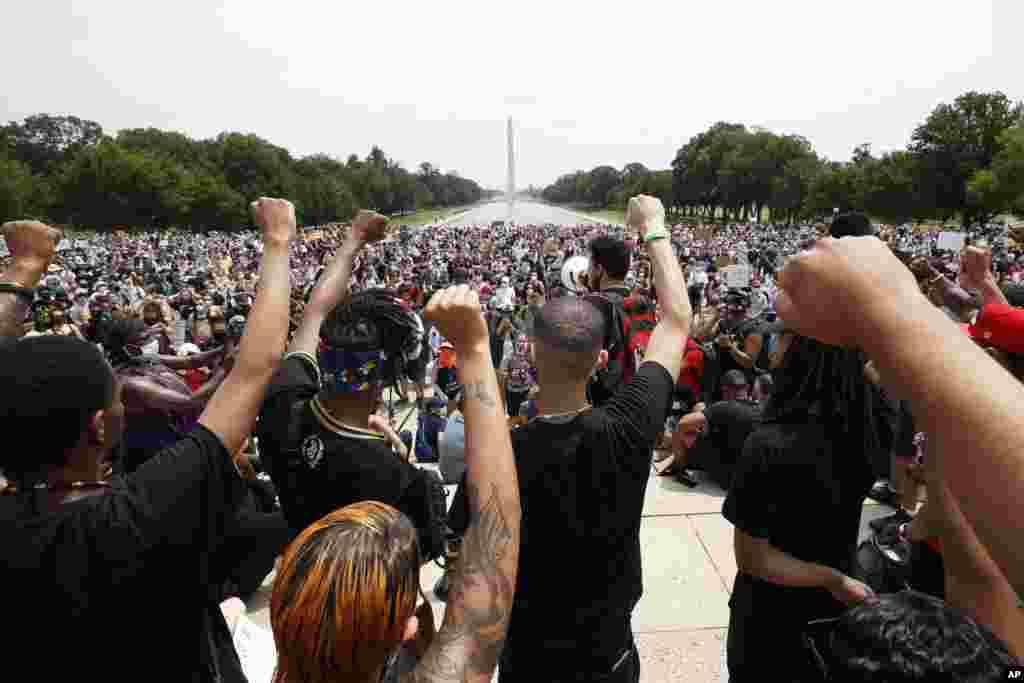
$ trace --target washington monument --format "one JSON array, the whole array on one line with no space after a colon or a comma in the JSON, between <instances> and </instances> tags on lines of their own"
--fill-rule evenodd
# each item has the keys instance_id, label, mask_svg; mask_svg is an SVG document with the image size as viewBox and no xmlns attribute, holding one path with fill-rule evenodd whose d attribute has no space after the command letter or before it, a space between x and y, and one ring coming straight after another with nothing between
<instances>
[{"instance_id":1,"label":"washington monument","mask_svg":"<svg viewBox=\"0 0 1024 683\"><path fill-rule=\"evenodd\" d=\"M514 137L513 122L510 116L507 123L507 195L510 200L514 196L516 188L515 183L515 158Z\"/></svg>"}]
</instances>

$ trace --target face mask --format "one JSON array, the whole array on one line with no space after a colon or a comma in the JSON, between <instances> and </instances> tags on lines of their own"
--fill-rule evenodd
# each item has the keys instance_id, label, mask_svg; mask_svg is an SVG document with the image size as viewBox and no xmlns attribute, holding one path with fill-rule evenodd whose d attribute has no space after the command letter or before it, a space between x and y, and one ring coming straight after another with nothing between
<instances>
[{"instance_id":1,"label":"face mask","mask_svg":"<svg viewBox=\"0 0 1024 683\"><path fill-rule=\"evenodd\" d=\"M159 340L154 340L146 343L142 348L142 353L146 355L154 355L159 353L160 345Z\"/></svg>"}]
</instances>

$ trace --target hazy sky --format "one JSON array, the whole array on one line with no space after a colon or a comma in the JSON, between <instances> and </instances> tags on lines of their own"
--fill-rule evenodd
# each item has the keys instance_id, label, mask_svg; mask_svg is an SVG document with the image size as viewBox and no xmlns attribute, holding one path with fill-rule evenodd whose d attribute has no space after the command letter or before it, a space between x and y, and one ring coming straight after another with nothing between
<instances>
[{"instance_id":1,"label":"hazy sky","mask_svg":"<svg viewBox=\"0 0 1024 683\"><path fill-rule=\"evenodd\" d=\"M426 160L495 188L505 185L505 117L517 119L518 185L550 183L561 173L608 163L620 167L635 160L653 168L667 168L680 145L715 121L728 120L806 136L823 156L847 160L855 144L872 142L877 153L905 145L912 129L936 105L968 90L1002 90L1015 99L1024 98L1024 42L1017 37L1024 22L1024 3L1019 0L808 0L610 3L598 0L378 2L294 0L285 3L256 0L37 0L13 3L5 13L6 32L0 44L0 122L44 111L97 120L107 130L153 126L207 138L227 129L255 133L300 155L322 152L343 158L354 152L364 157L374 143L409 169Z\"/></svg>"}]
</instances>

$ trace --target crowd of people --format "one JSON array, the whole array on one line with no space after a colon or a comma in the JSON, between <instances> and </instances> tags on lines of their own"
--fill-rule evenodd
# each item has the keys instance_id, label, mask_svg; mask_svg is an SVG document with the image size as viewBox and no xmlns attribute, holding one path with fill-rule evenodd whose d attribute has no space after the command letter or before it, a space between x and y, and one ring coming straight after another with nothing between
<instances>
[{"instance_id":1,"label":"crowd of people","mask_svg":"<svg viewBox=\"0 0 1024 683\"><path fill-rule=\"evenodd\" d=\"M690 486L718 486L727 493L722 513L734 526L737 566L727 644L728 676L737 683L770 674L792 681L1003 681L1024 656L1020 502L1024 488L1024 315L1017 230L979 225L960 250L942 251L936 235L903 226L878 228L856 213L816 225L668 225L657 198L631 199L625 226L488 225L390 229L386 217L362 210L351 223L298 230L290 202L262 197L251 206L260 233L124 233L74 239L36 221L4 224L7 253L0 289L0 370L7 381L0 418L10 434L26 437L0 455L0 513L10 614L20 618L7 637L11 659L46 677L99 673L116 681L145 674L157 652L168 680L245 681L223 605L253 592L276 565L270 609L279 681L477 680L639 681L641 664L630 620L643 589L639 523L652 466ZM863 501L870 495L894 505L869 544L857 546ZM447 606L440 626L420 590L420 569L429 560L445 564L436 592ZM387 398L419 408L416 429L404 430Z\"/></svg>"}]
</instances>

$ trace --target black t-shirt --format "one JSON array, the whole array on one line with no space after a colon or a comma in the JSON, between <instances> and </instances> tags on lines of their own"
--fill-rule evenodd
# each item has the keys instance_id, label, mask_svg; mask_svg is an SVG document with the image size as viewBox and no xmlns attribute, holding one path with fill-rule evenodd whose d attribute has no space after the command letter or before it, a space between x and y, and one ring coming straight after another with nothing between
<instances>
[{"instance_id":1,"label":"black t-shirt","mask_svg":"<svg viewBox=\"0 0 1024 683\"><path fill-rule=\"evenodd\" d=\"M530 660L542 651L546 674L553 660L571 669L589 666L598 671L611 666L628 643L630 615L643 590L639 531L654 442L663 429L675 380L656 362L645 362L631 381L602 408L594 408L564 423L536 419L511 433L522 503L521 541L516 592L502 669L521 671L541 662Z\"/></svg>"},{"instance_id":2,"label":"black t-shirt","mask_svg":"<svg viewBox=\"0 0 1024 683\"><path fill-rule=\"evenodd\" d=\"M737 323L731 323L727 321L723 321L719 324L718 333L728 335L735 339L741 351L746 352L747 337L762 333L762 325L760 321L755 319L748 319ZM735 359L729 350L717 347L718 355L719 379L729 371L735 369L740 370L747 379L748 383L753 383L754 375L754 370L743 367ZM721 398L720 385L716 398ZM755 364L759 358L755 357Z\"/></svg>"},{"instance_id":3,"label":"black t-shirt","mask_svg":"<svg viewBox=\"0 0 1024 683\"><path fill-rule=\"evenodd\" d=\"M300 531L330 512L355 502L378 501L396 508L408 515L422 536L429 523L428 512L429 489L425 475L413 465L396 456L383 436L371 431L343 424L329 414L316 397L319 389L318 369L306 356L286 357L272 381L262 408L257 430L262 458L277 489L285 517L293 530Z\"/></svg>"},{"instance_id":4,"label":"black t-shirt","mask_svg":"<svg viewBox=\"0 0 1024 683\"><path fill-rule=\"evenodd\" d=\"M695 467L704 467L721 486L728 489L731 485L732 474L741 457L746 440L760 422L762 410L758 403L745 401L721 401L709 407L705 412L707 424L707 434L699 440L689 462Z\"/></svg>"},{"instance_id":5,"label":"black t-shirt","mask_svg":"<svg viewBox=\"0 0 1024 683\"><path fill-rule=\"evenodd\" d=\"M245 681L218 605L230 560L217 555L246 490L218 436L198 425L187 436L146 462L127 479L115 479L107 492L51 507L47 493L37 492L0 496L0 582L4 585L7 620L4 647L10 659L25 662L38 680L87 677L91 673L104 681L136 681L148 675L133 657L146 652L162 679L180 681L215 681L209 669L209 634L221 645L218 665L224 681Z\"/></svg>"},{"instance_id":6,"label":"black t-shirt","mask_svg":"<svg viewBox=\"0 0 1024 683\"><path fill-rule=\"evenodd\" d=\"M752 537L767 539L773 546L800 560L826 565L850 575L852 570L863 502L875 479L867 456L828 429L824 423L813 421L803 424L781 423L764 424L749 436L722 511L725 518ZM730 638L740 644L750 665L774 647L776 658L788 654L799 659L799 632L809 620L838 616L843 607L824 589L781 586L738 572L731 598Z\"/></svg>"}]
</instances>

